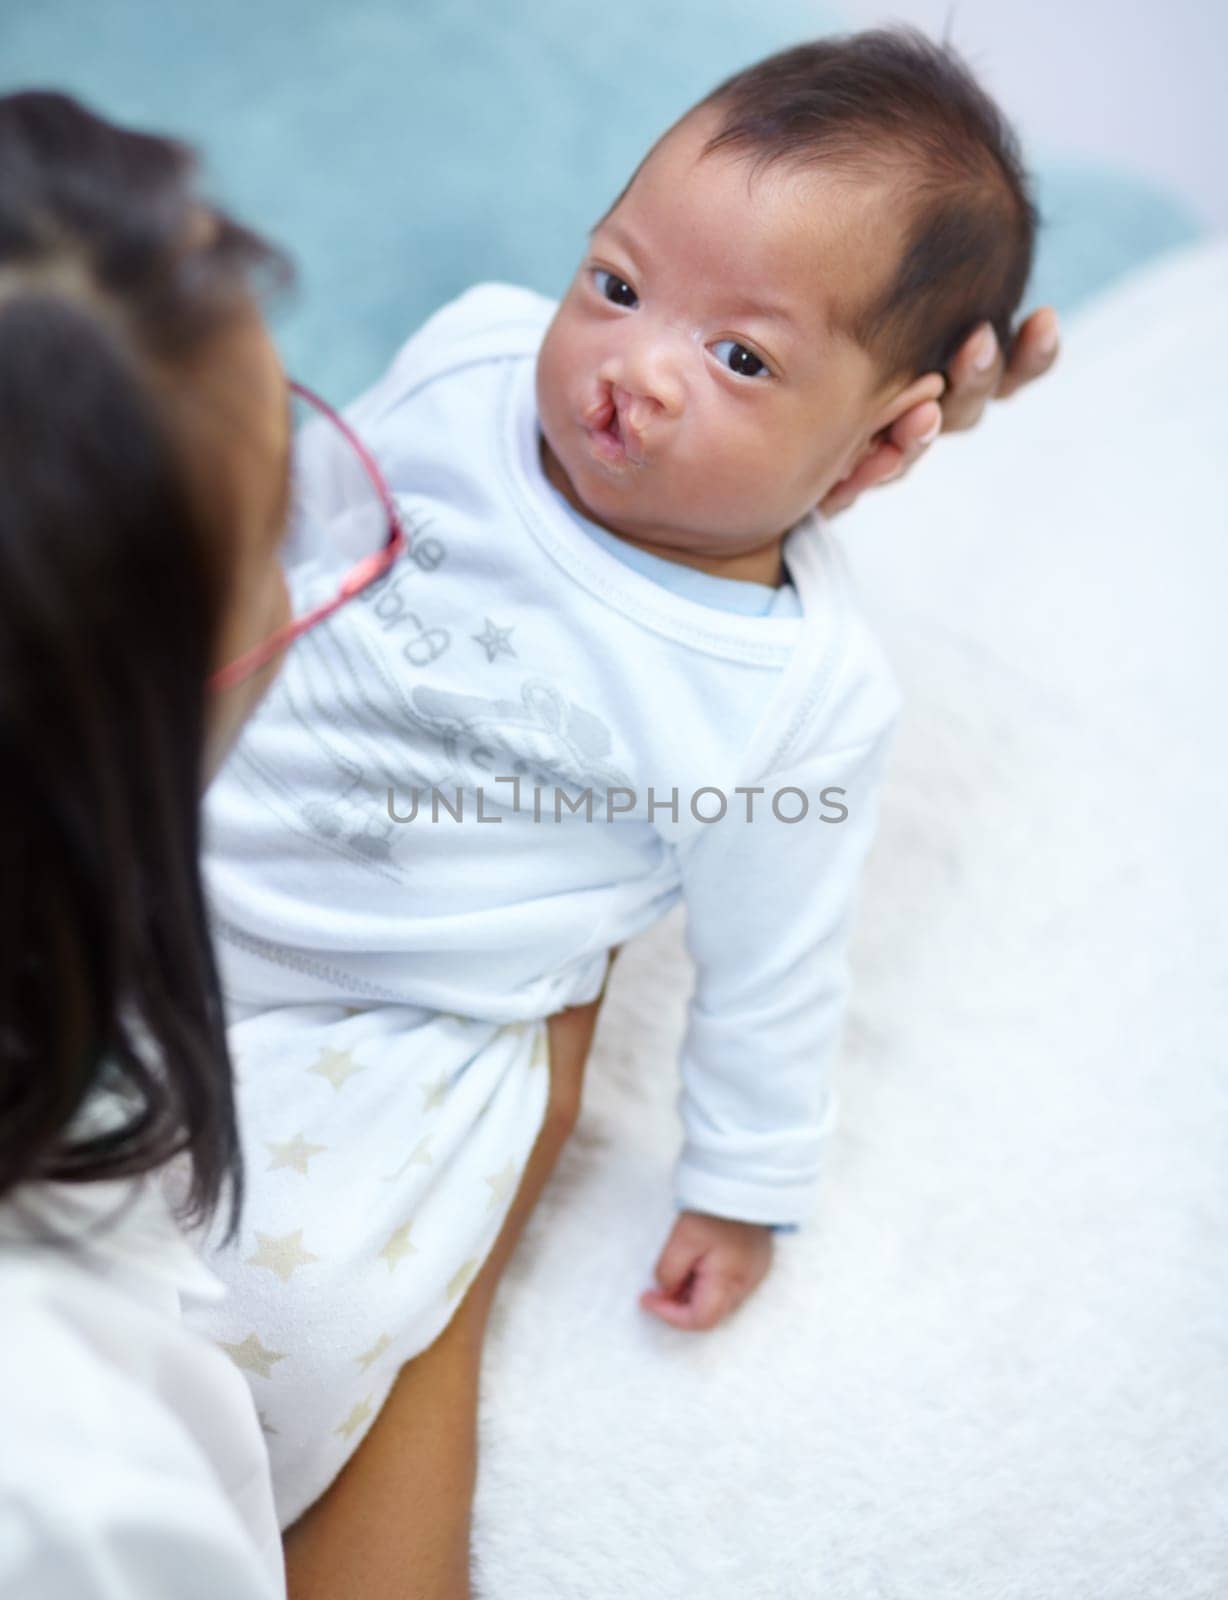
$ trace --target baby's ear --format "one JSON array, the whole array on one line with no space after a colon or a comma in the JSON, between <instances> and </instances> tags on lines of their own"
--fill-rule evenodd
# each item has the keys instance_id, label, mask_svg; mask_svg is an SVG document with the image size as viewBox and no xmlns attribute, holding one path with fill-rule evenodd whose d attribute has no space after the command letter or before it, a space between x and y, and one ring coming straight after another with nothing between
<instances>
[{"instance_id":1,"label":"baby's ear","mask_svg":"<svg viewBox=\"0 0 1228 1600\"><path fill-rule=\"evenodd\" d=\"M943 375L938 372L929 372L915 379L902 389L885 399L876 413L871 435L876 436L888 430L909 411L922 404L940 399L945 390L946 384Z\"/></svg>"},{"instance_id":2,"label":"baby's ear","mask_svg":"<svg viewBox=\"0 0 1228 1600\"><path fill-rule=\"evenodd\" d=\"M901 418L917 407L939 399L945 390L945 380L941 374L936 372L923 375L883 401L879 410L872 415L873 429L857 455L844 467L844 475L830 486L819 507L829 506L830 515L848 506L865 490L891 480L900 474L905 464L904 450L892 440L891 430Z\"/></svg>"}]
</instances>

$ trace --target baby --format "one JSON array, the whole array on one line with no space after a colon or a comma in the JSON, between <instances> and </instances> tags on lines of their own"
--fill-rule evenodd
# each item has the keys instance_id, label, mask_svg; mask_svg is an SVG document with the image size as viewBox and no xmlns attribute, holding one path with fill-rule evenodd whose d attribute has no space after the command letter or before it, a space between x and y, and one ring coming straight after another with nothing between
<instances>
[{"instance_id":1,"label":"baby","mask_svg":"<svg viewBox=\"0 0 1228 1600\"><path fill-rule=\"evenodd\" d=\"M679 1327L714 1327L766 1274L773 1228L797 1226L811 1210L834 1105L828 1083L847 986L845 951L900 694L855 605L838 543L814 510L913 405L942 393L942 370L978 322L991 320L1003 349L1029 272L1036 218L1010 129L956 59L913 33L894 30L800 45L725 82L662 136L595 230L562 304L500 285L475 288L432 318L348 418L379 461L411 529L411 549L383 582L298 644L209 801L209 884L236 1053L249 1180L243 1233L210 1261L232 1292L204 1321L249 1373L266 1416L284 1521L311 1502L357 1444L400 1365L443 1327L503 1219L543 1108L542 1018L600 992L610 951L683 899L696 978L680 1065L683 1144L674 1175L677 1216L642 1305ZM338 434L313 429L300 450L303 490L316 520L343 522L362 478Z\"/></svg>"}]
</instances>

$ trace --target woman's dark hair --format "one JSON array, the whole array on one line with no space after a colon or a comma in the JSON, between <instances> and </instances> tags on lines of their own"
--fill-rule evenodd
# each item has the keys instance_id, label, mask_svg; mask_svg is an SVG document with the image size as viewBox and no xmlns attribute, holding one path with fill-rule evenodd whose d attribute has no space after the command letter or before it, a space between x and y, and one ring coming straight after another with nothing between
<instances>
[{"instance_id":1,"label":"woman's dark hair","mask_svg":"<svg viewBox=\"0 0 1228 1600\"><path fill-rule=\"evenodd\" d=\"M803 44L767 58L722 83L699 105L716 109L721 121L704 154L726 149L747 153L757 171L780 162L825 169L868 183L885 181L904 236L895 271L880 294L840 310L841 329L871 354L887 379L944 370L971 331L985 319L993 325L1001 350L1010 350L1012 317L1027 286L1039 220L1015 133L950 45L934 43L917 29L896 26Z\"/></svg>"},{"instance_id":2,"label":"woman's dark hair","mask_svg":"<svg viewBox=\"0 0 1228 1600\"><path fill-rule=\"evenodd\" d=\"M23 92L0 99L0 1194L31 1178L81 1182L147 1172L186 1151L185 1215L208 1218L229 1183L233 1231L242 1199L242 1176L230 1064L198 862L208 677L228 597L227 533L189 491L183 430L173 422L175 392L191 388L191 365L251 302L258 280L289 281L285 257L195 195L195 156L179 142L113 126L61 93ZM78 1115L104 1085L122 1114L87 1127Z\"/></svg>"}]
</instances>

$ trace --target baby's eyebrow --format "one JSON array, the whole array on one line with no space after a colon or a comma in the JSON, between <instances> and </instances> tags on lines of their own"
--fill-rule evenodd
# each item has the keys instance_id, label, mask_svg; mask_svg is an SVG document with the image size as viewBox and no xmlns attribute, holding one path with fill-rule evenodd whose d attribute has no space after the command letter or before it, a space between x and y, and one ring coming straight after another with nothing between
<instances>
[{"instance_id":1,"label":"baby's eyebrow","mask_svg":"<svg viewBox=\"0 0 1228 1600\"><path fill-rule=\"evenodd\" d=\"M621 248L634 258L636 254L634 242L621 224L610 219L609 213L599 220L590 231L589 239L601 229L605 230Z\"/></svg>"},{"instance_id":2,"label":"baby's eyebrow","mask_svg":"<svg viewBox=\"0 0 1228 1600\"><path fill-rule=\"evenodd\" d=\"M736 294L731 292L722 296L721 310L735 320L744 319L775 323L795 337L804 333L802 321L787 302L757 293ZM590 239L601 228L626 253L634 267L639 260L634 239L621 223L607 214L590 231ZM828 328L828 319L823 325Z\"/></svg>"},{"instance_id":3,"label":"baby's eyebrow","mask_svg":"<svg viewBox=\"0 0 1228 1600\"><path fill-rule=\"evenodd\" d=\"M799 326L797 318L790 307L783 302L758 299L750 296L734 298L729 301L730 310L737 317L776 322L787 327L791 331L796 332Z\"/></svg>"}]
</instances>

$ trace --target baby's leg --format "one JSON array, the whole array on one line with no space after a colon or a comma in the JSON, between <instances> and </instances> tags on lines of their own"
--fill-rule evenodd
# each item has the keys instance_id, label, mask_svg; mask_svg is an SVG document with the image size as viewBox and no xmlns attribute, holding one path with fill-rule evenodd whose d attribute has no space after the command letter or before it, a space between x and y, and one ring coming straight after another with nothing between
<instances>
[{"instance_id":1,"label":"baby's leg","mask_svg":"<svg viewBox=\"0 0 1228 1600\"><path fill-rule=\"evenodd\" d=\"M286 1534L286 1555L290 1592L296 1600L399 1600L412 1591L417 1600L468 1600L471 1509L476 1477L476 1440L480 1366L489 1313L498 1282L578 1116L582 1078L600 1000L549 1019L551 1094L545 1120L498 1238L455 1315L439 1338L401 1370L374 1425L333 1485Z\"/></svg>"}]
</instances>

